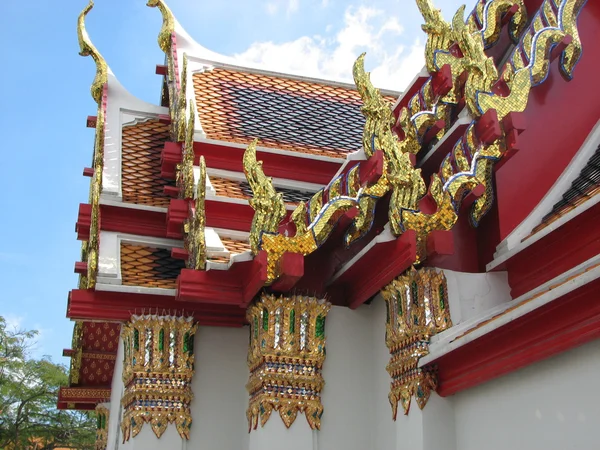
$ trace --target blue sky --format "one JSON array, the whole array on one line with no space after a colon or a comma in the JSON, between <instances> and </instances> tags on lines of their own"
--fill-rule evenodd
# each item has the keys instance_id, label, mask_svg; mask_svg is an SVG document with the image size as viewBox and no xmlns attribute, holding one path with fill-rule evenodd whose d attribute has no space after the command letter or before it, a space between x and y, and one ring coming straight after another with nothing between
<instances>
[{"instance_id":1,"label":"blue sky","mask_svg":"<svg viewBox=\"0 0 600 450\"><path fill-rule=\"evenodd\" d=\"M85 127L86 116L95 114L95 105L88 91L95 72L92 60L78 56L76 19L87 0L65 0L58 2L43 0L3 0L0 4L0 33L3 67L0 73L0 97L3 107L0 133L3 137L0 186L0 314L21 327L40 330L36 353L50 355L56 362L68 363L61 350L70 346L72 323L65 318L67 294L78 282L72 269L81 249L73 230L79 203L87 201L89 180L81 175L82 169L91 163L94 131ZM425 35L420 31L421 18L413 0L350 1L332 0L243 0L224 2L200 0L170 0L169 6L188 33L210 50L280 71L351 80L351 64L361 51L367 51L367 69L373 70L375 84L400 91L422 66ZM161 78L153 73L155 66L164 60L155 40L162 21L157 9L145 7L145 0L97 0L95 9L88 15L87 28L92 40L105 57L120 82L133 94L149 102L158 102ZM455 0L436 0L436 4L449 19L461 3Z\"/></svg>"}]
</instances>

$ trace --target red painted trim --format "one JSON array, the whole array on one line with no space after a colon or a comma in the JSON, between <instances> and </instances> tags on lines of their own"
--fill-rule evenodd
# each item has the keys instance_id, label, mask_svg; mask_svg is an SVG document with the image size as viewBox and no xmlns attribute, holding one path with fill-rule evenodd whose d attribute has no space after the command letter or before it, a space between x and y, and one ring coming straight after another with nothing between
<instances>
[{"instance_id":1,"label":"red painted trim","mask_svg":"<svg viewBox=\"0 0 600 450\"><path fill-rule=\"evenodd\" d=\"M166 76L167 74L167 70L168 70L166 65L158 65L158 64L156 65L155 74L163 76Z\"/></svg>"},{"instance_id":2,"label":"red painted trim","mask_svg":"<svg viewBox=\"0 0 600 450\"><path fill-rule=\"evenodd\" d=\"M74 273L76 273L80 275L84 275L87 274L88 268L88 263L86 262L75 262L74 271Z\"/></svg>"},{"instance_id":3,"label":"red painted trim","mask_svg":"<svg viewBox=\"0 0 600 450\"><path fill-rule=\"evenodd\" d=\"M584 343L600 337L600 280L597 279L564 296L517 319L433 361L438 366L439 386L437 392L442 396L448 396L514 371L520 368L578 346Z\"/></svg>"},{"instance_id":4,"label":"red painted trim","mask_svg":"<svg viewBox=\"0 0 600 450\"><path fill-rule=\"evenodd\" d=\"M249 232L254 215L254 211L249 204L243 204L215 201L207 199L205 203L205 207L207 226L217 228L221 228Z\"/></svg>"},{"instance_id":5,"label":"red painted trim","mask_svg":"<svg viewBox=\"0 0 600 450\"><path fill-rule=\"evenodd\" d=\"M600 220L600 204L597 204L566 223L546 236L515 255L504 264L508 273L508 280L511 287L511 297L516 298L593 257L600 254L600 228L598 224Z\"/></svg>"},{"instance_id":6,"label":"red painted trim","mask_svg":"<svg viewBox=\"0 0 600 450\"><path fill-rule=\"evenodd\" d=\"M118 232L137 235L148 236L163 238L167 237L166 218L165 213L138 209L115 206L101 205L100 208L102 218L101 225L101 230L105 231Z\"/></svg>"},{"instance_id":7,"label":"red painted trim","mask_svg":"<svg viewBox=\"0 0 600 450\"><path fill-rule=\"evenodd\" d=\"M304 256L300 254L285 252L282 257L280 264L281 275L271 287L272 290L276 292L284 292L288 291L294 287L304 274Z\"/></svg>"},{"instance_id":8,"label":"red painted trim","mask_svg":"<svg viewBox=\"0 0 600 450\"><path fill-rule=\"evenodd\" d=\"M177 239L183 239L183 225L189 215L190 201L181 199L171 199L169 205L166 218L167 223L166 232L168 238Z\"/></svg>"},{"instance_id":9,"label":"red painted trim","mask_svg":"<svg viewBox=\"0 0 600 450\"><path fill-rule=\"evenodd\" d=\"M236 305L196 303L178 301L171 296L117 292L84 290L72 290L69 294L67 309L67 317L76 320L84 320L125 321L130 320L131 315L154 311L191 315L202 325L239 327L245 323L245 310ZM215 289L213 293L217 299L223 294Z\"/></svg>"},{"instance_id":10,"label":"red painted trim","mask_svg":"<svg viewBox=\"0 0 600 450\"><path fill-rule=\"evenodd\" d=\"M354 310L382 289L387 284L409 267L416 259L416 233L410 229L397 239L387 242L377 244L367 252L347 270L329 287L328 291L332 297L339 297L333 303L338 304L339 298L343 299L342 304L346 304Z\"/></svg>"},{"instance_id":11,"label":"red painted trim","mask_svg":"<svg viewBox=\"0 0 600 450\"><path fill-rule=\"evenodd\" d=\"M77 221L75 226L75 230L77 234L77 239L83 241L89 241L92 216L92 206L89 204L85 204L83 203L79 205L78 216Z\"/></svg>"},{"instance_id":12,"label":"red painted trim","mask_svg":"<svg viewBox=\"0 0 600 450\"><path fill-rule=\"evenodd\" d=\"M181 144L172 142L165 142L163 149L161 153L161 177L167 179L176 179L176 166L181 162L182 158L182 151Z\"/></svg>"},{"instance_id":13,"label":"red painted trim","mask_svg":"<svg viewBox=\"0 0 600 450\"><path fill-rule=\"evenodd\" d=\"M320 160L286 154L265 152L258 150L257 159L263 162L263 168L267 176L280 178L314 183L322 185L328 184L343 163L344 159L334 162ZM246 149L204 142L194 142L195 164L199 164L199 157L204 155L207 167L238 172L243 172L243 154Z\"/></svg>"},{"instance_id":14,"label":"red painted trim","mask_svg":"<svg viewBox=\"0 0 600 450\"><path fill-rule=\"evenodd\" d=\"M231 306L235 309L246 306L264 285L267 279L266 264L266 254L262 252L258 257L251 261L236 263L228 271L218 270L201 271L190 269L183 269L177 279L177 301L188 304L187 309L190 303L202 305L220 305Z\"/></svg>"}]
</instances>

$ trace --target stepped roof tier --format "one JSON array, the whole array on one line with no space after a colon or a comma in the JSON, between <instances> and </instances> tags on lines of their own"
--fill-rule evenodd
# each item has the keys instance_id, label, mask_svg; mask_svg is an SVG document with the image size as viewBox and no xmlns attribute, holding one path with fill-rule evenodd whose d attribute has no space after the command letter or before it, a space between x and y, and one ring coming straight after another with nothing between
<instances>
[{"instance_id":1,"label":"stepped roof tier","mask_svg":"<svg viewBox=\"0 0 600 450\"><path fill-rule=\"evenodd\" d=\"M542 326L531 315L557 297L549 291L565 282L554 279L571 270L570 277L590 277L585 261L598 252L599 232L591 225L598 216L599 93L594 88L600 48L593 45L594 27L586 27L583 2L571 0L479 0L467 16L461 7L449 24L428 0L417 0L426 34L425 66L403 93L376 90L363 66L369 55L358 55L353 70L355 85L289 75L243 66L196 43L180 26L163 0L149 0L148 5L159 9L164 21L157 40L166 60L156 70L163 80L159 106L132 97L120 84L85 32L84 20L92 4L83 11L77 24L82 55L94 58L98 72L91 88L98 112L87 123L96 129L93 166L83 171L91 178L90 201L79 206L76 237L83 242L81 259L75 266L80 286L69 293L67 316L76 322L72 347L64 352L72 358L70 386L60 391L59 408L91 409L109 396L120 325L134 314L189 315L202 326L241 327L247 324L246 310L261 293L315 296L351 310L369 302L396 278L416 266L475 273L507 271L514 303L498 306L484 321L455 323L443 347L434 347L422 364L439 364L441 393L451 394L495 375L491 368L469 378L460 374L460 368L478 358L475 336L491 341L509 321L517 329L521 320L533 320L522 337L524 343ZM558 254L553 246L567 234L581 243ZM554 313L568 322L576 292ZM585 102L574 94L583 92L590 96Z\"/></svg>"}]
</instances>

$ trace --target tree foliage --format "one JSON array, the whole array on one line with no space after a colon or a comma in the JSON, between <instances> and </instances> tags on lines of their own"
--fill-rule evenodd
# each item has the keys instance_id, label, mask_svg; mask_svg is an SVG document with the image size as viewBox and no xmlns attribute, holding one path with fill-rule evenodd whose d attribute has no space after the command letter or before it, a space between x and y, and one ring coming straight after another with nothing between
<instances>
[{"instance_id":1,"label":"tree foliage","mask_svg":"<svg viewBox=\"0 0 600 450\"><path fill-rule=\"evenodd\" d=\"M93 449L95 438L95 424L93 416L85 412L59 410L56 408L59 386L68 384L66 367L54 363L47 357L36 359L31 357L30 350L37 332L13 329L9 329L4 318L0 315L0 449L30 449L43 450L61 447L84 449Z\"/></svg>"}]
</instances>

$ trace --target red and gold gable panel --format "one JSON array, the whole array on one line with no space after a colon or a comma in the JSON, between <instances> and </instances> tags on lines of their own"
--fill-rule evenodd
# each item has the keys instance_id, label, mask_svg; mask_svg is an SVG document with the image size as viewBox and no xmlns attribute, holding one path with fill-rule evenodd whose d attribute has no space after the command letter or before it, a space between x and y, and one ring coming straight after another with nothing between
<instances>
[{"instance_id":1,"label":"red and gold gable panel","mask_svg":"<svg viewBox=\"0 0 600 450\"><path fill-rule=\"evenodd\" d=\"M171 257L171 251L167 249L157 248L140 245L130 244L121 244L121 276L123 285L172 289L176 289L176 279L182 269L185 268L185 262Z\"/></svg>"},{"instance_id":2,"label":"red and gold gable panel","mask_svg":"<svg viewBox=\"0 0 600 450\"><path fill-rule=\"evenodd\" d=\"M200 121L207 138L245 144L258 136L261 146L345 159L346 154L360 149L364 119L360 111L363 102L356 90L348 88L261 74L216 68L210 71L193 74L193 80L196 100ZM387 97L390 103L395 101L395 97Z\"/></svg>"},{"instance_id":3,"label":"red and gold gable panel","mask_svg":"<svg viewBox=\"0 0 600 450\"><path fill-rule=\"evenodd\" d=\"M120 330L120 324L104 322L83 322L83 331L82 348L84 352L112 352L116 353L117 349Z\"/></svg>"},{"instance_id":4,"label":"red and gold gable panel","mask_svg":"<svg viewBox=\"0 0 600 450\"><path fill-rule=\"evenodd\" d=\"M173 184L173 182L161 178L161 154L165 141L170 140L169 125L160 123L158 119L154 119L128 126L124 126L122 130L122 193L124 202L163 207L169 207L169 198L164 194L163 189L165 185Z\"/></svg>"},{"instance_id":5,"label":"red and gold gable panel","mask_svg":"<svg viewBox=\"0 0 600 450\"><path fill-rule=\"evenodd\" d=\"M83 322L81 346L81 364L79 380L79 384L93 386L109 386L112 382L112 378L116 357L120 332L120 324L116 323L98 322Z\"/></svg>"}]
</instances>

